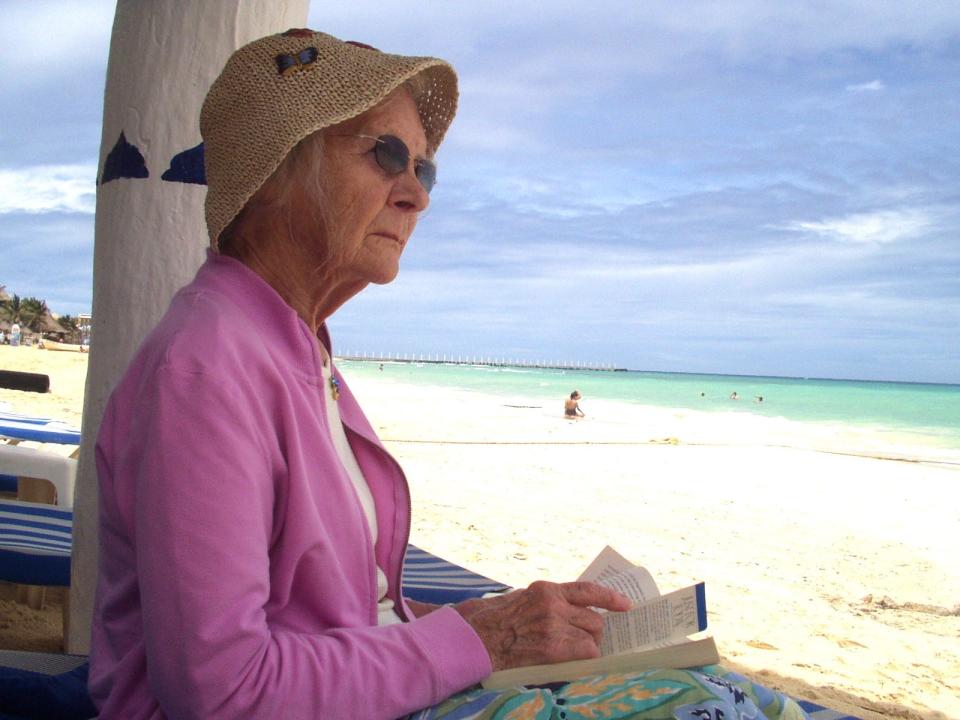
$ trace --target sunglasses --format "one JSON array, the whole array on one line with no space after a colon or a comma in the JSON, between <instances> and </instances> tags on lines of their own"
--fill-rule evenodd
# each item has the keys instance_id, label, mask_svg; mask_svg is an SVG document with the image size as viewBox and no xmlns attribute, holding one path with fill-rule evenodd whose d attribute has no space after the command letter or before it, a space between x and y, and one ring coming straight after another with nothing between
<instances>
[{"instance_id":1,"label":"sunglasses","mask_svg":"<svg viewBox=\"0 0 960 720\"><path fill-rule=\"evenodd\" d=\"M375 140L376 144L371 150L378 164L388 175L395 176L406 172L410 159L410 152L408 146L400 139L392 135L385 134L378 137L366 135L354 135L357 137ZM414 160L414 174L425 191L429 194L435 185L437 168L435 163L427 159L418 158Z\"/></svg>"}]
</instances>

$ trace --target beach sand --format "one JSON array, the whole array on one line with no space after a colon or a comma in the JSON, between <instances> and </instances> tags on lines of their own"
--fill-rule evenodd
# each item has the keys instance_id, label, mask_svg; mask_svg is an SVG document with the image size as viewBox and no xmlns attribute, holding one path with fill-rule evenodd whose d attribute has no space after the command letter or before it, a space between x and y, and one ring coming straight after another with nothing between
<instances>
[{"instance_id":1,"label":"beach sand","mask_svg":"<svg viewBox=\"0 0 960 720\"><path fill-rule=\"evenodd\" d=\"M414 497L413 543L511 585L523 586L537 579L572 580L607 543L651 571L665 592L701 579L706 582L710 629L729 664L764 683L864 718L960 718L960 492L960 450L917 447L906 439L848 427L793 423L743 414L706 414L584 399L585 421L562 420L562 397L550 408L535 400L394 383L388 366L379 377L346 377L378 432L404 468ZM33 349L0 347L0 368L46 372L52 377L49 396L0 389L0 400L16 411L80 421L86 356ZM0 647L48 647L59 630L55 595L44 618L10 601L9 587L0 586Z\"/></svg>"}]
</instances>

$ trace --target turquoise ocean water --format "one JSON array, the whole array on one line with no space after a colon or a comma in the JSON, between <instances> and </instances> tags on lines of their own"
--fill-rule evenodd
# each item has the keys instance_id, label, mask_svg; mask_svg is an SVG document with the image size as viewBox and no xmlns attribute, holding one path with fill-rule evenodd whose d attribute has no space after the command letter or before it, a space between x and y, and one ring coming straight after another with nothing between
<instances>
[{"instance_id":1,"label":"turquoise ocean water","mask_svg":"<svg viewBox=\"0 0 960 720\"><path fill-rule=\"evenodd\" d=\"M795 421L839 423L880 430L907 433L936 446L960 449L960 385L697 374L629 371L625 372L557 370L511 367L385 362L381 371L376 361L338 361L338 365L349 379L353 375L377 375L408 383L456 388L513 397L520 396L557 404L575 388L585 395L582 404L586 410L592 397L653 406L719 412L743 412ZM739 401L729 399L732 392L738 393Z\"/></svg>"}]
</instances>

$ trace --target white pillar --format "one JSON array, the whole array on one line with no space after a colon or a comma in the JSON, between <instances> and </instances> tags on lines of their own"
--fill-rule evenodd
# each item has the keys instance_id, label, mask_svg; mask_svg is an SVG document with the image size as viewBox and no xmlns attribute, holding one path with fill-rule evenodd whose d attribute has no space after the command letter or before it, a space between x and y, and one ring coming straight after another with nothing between
<instances>
[{"instance_id":1,"label":"white pillar","mask_svg":"<svg viewBox=\"0 0 960 720\"><path fill-rule=\"evenodd\" d=\"M199 109L210 85L234 49L260 36L305 25L309 0L118 0L112 34L106 85L96 205L93 310L94 324L84 402L83 431L76 495L69 626L65 641L69 653L88 653L97 564L97 489L93 447L106 400L142 339L164 313L174 292L193 277L208 244L203 212L205 185L164 179L173 157L200 144Z\"/></svg>"}]
</instances>

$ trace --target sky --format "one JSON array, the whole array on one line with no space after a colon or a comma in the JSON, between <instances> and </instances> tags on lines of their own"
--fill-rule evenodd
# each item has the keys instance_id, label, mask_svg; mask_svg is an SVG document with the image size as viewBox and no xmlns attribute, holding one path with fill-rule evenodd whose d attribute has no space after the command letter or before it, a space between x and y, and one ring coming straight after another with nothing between
<instances>
[{"instance_id":1,"label":"sky","mask_svg":"<svg viewBox=\"0 0 960 720\"><path fill-rule=\"evenodd\" d=\"M342 3L311 3L308 26L392 52L443 57L460 73L459 113L438 154L438 185L402 260L400 277L390 285L368 287L329 321L338 351L461 355L601 364L643 370L960 383L960 4L954 0L706 1L489 2L353 0ZM44 298L56 314L87 312L91 309L95 198L104 87L114 3L0 0L0 282L10 293Z\"/></svg>"}]
</instances>

